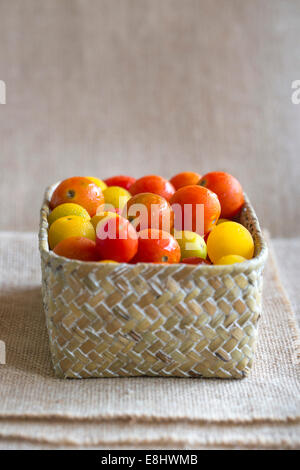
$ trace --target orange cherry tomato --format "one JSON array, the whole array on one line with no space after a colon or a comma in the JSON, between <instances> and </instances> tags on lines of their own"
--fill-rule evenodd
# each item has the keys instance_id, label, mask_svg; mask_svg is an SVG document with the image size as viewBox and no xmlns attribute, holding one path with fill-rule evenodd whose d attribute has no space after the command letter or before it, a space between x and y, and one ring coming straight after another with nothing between
<instances>
[{"instance_id":1,"label":"orange cherry tomato","mask_svg":"<svg viewBox=\"0 0 300 470\"><path fill-rule=\"evenodd\" d=\"M177 174L170 179L171 184L174 186L175 190L177 190L181 188L182 187L190 185L196 185L199 181L201 179L201 175L195 172L182 172L178 174Z\"/></svg>"},{"instance_id":2,"label":"orange cherry tomato","mask_svg":"<svg viewBox=\"0 0 300 470\"><path fill-rule=\"evenodd\" d=\"M244 199L243 190L241 185L237 179L231 175L225 172L210 172L203 176L200 180L198 184L209 189L218 195L221 206L221 218L232 218L238 214L242 207L244 203Z\"/></svg>"},{"instance_id":3,"label":"orange cherry tomato","mask_svg":"<svg viewBox=\"0 0 300 470\"><path fill-rule=\"evenodd\" d=\"M60 256L66 257L66 258L79 260L84 261L99 261L99 256L96 247L96 243L88 238L82 237L69 237L61 241L54 247L53 252Z\"/></svg>"},{"instance_id":4,"label":"orange cherry tomato","mask_svg":"<svg viewBox=\"0 0 300 470\"><path fill-rule=\"evenodd\" d=\"M96 184L86 177L73 177L64 180L59 184L53 193L50 203L50 207L52 210L59 205L65 203L75 203L80 205L86 209L91 217L95 215L98 208L104 205L104 197L100 188Z\"/></svg>"},{"instance_id":5,"label":"orange cherry tomato","mask_svg":"<svg viewBox=\"0 0 300 470\"><path fill-rule=\"evenodd\" d=\"M212 264L209 260L197 257L192 257L190 258L185 258L181 260L181 263L193 265L203 264L207 265L211 265Z\"/></svg>"},{"instance_id":6,"label":"orange cherry tomato","mask_svg":"<svg viewBox=\"0 0 300 470\"><path fill-rule=\"evenodd\" d=\"M167 180L159 176L155 175L149 175L143 177L139 179L130 187L130 191L132 195L143 193L152 193L157 194L169 201L172 196L175 192L175 189L171 183Z\"/></svg>"},{"instance_id":7,"label":"orange cherry tomato","mask_svg":"<svg viewBox=\"0 0 300 470\"><path fill-rule=\"evenodd\" d=\"M169 231L173 228L174 222L174 214L169 203L162 197L156 194L150 193L141 193L134 196L128 201L123 210L122 215L130 220L138 231L148 228L165 229L163 230Z\"/></svg>"},{"instance_id":8,"label":"orange cherry tomato","mask_svg":"<svg viewBox=\"0 0 300 470\"><path fill-rule=\"evenodd\" d=\"M179 263L181 255L179 244L171 234L157 229L146 229L139 232L138 250L136 256L133 258L132 263L145 262L162 263Z\"/></svg>"},{"instance_id":9,"label":"orange cherry tomato","mask_svg":"<svg viewBox=\"0 0 300 470\"><path fill-rule=\"evenodd\" d=\"M129 176L121 175L117 175L119 176L114 176L109 178L105 180L104 181L108 187L111 186L116 186L121 187L129 191L129 189L131 186L136 180L135 178Z\"/></svg>"},{"instance_id":10,"label":"orange cherry tomato","mask_svg":"<svg viewBox=\"0 0 300 470\"><path fill-rule=\"evenodd\" d=\"M204 236L205 237L203 237L206 244L207 244L207 240L209 235L211 231L210 229ZM216 225L218 225L217 223Z\"/></svg>"},{"instance_id":11,"label":"orange cherry tomato","mask_svg":"<svg viewBox=\"0 0 300 470\"><path fill-rule=\"evenodd\" d=\"M220 215L221 207L217 195L206 188L196 185L191 185L180 188L174 195L170 201L171 206L174 211L174 226L175 230L188 230L199 233L202 236L209 232L216 223ZM201 220L202 210L202 207L204 212L203 216L205 220Z\"/></svg>"},{"instance_id":12,"label":"orange cherry tomato","mask_svg":"<svg viewBox=\"0 0 300 470\"><path fill-rule=\"evenodd\" d=\"M113 261L122 262L128 262L136 255L138 248L138 236L132 224L126 219L120 216L107 219L104 219L97 224L96 237L96 246L101 259L106 260L108 259Z\"/></svg>"}]
</instances>

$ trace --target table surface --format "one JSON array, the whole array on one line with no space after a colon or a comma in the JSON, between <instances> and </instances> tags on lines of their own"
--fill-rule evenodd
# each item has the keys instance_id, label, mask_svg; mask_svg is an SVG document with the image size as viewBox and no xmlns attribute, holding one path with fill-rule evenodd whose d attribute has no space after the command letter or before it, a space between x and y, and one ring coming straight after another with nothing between
<instances>
[{"instance_id":1,"label":"table surface","mask_svg":"<svg viewBox=\"0 0 300 470\"><path fill-rule=\"evenodd\" d=\"M144 383L148 379L127 381L121 379L116 388L114 379L103 382L91 381L58 381L54 378L46 345L47 333L44 327L41 306L39 256L37 248L37 234L30 232L21 235L14 232L0 232L1 250L1 313L3 320L5 339L10 346L10 361L7 369L0 370L3 374L1 383L4 399L1 404L3 414L0 435L0 448L41 448L45 438L45 447L57 448L59 442L76 442L78 446L83 442L91 442L90 435L102 442L113 436L114 442L122 436L130 434L133 443L147 435L152 442L158 431L165 437L175 436L178 443L178 435L189 449L187 442L209 442L208 433L219 442L251 443L256 442L260 446L290 446L294 448L300 441L300 433L297 368L296 361L296 329L291 335L291 328L295 328L288 303L281 290L272 255L266 268L265 279L267 287L264 294L265 314L261 317L260 333L264 340L259 342L252 372L246 382L232 381L191 381L187 388L183 379L178 382L153 381ZM273 240L272 249L277 255L277 266L293 307L300 323L298 280L300 253L300 238ZM151 424L138 421L127 428L128 423L107 420L101 421L100 417L125 414L136 416L178 416L179 405L174 405L176 396L183 408L185 416L205 416L205 423L173 422L166 424L155 421ZM75 420L77 416L98 416L100 422L92 420L81 424ZM230 418L226 425L212 424L216 418L215 413L224 420ZM241 417L248 417L247 425L240 424ZM6 441L6 436L19 436L14 440ZM44 416L39 420L32 419L35 414ZM49 415L60 419L48 420ZM24 420L24 410L28 419ZM29 442L28 436L34 440ZM170 403L168 396L173 398Z\"/></svg>"}]
</instances>

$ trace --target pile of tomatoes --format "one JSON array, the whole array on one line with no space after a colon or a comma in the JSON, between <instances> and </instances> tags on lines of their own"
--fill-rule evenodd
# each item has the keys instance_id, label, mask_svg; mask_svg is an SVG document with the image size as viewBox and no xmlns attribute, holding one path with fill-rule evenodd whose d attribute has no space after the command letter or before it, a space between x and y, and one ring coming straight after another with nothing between
<instances>
[{"instance_id":1,"label":"pile of tomatoes","mask_svg":"<svg viewBox=\"0 0 300 470\"><path fill-rule=\"evenodd\" d=\"M247 229L236 221L245 201L242 188L236 177L224 172L210 172L203 176L195 172L182 172L168 180L156 175L149 175L137 179L127 176L115 176L104 181L94 177L74 177L66 179L59 184L54 191L50 203L48 245L56 254L67 258L88 261L127 263L149 262L155 263L220 264L231 264L253 258L254 244L251 235Z\"/></svg>"}]
</instances>

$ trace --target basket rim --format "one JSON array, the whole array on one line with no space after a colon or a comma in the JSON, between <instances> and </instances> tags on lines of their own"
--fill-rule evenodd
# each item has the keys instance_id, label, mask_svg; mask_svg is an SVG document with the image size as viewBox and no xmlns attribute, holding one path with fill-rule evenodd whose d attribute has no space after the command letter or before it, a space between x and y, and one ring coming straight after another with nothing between
<instances>
[{"instance_id":1,"label":"basket rim","mask_svg":"<svg viewBox=\"0 0 300 470\"><path fill-rule=\"evenodd\" d=\"M268 256L268 249L267 244L263 236L258 219L254 210L246 193L244 193L245 202L242 211L247 211L252 218L256 236L254 241L256 254L252 259L243 262L230 265L192 265L181 263L176 263L168 265L161 265L153 263L138 263L136 264L122 263L115 264L111 263L103 264L98 261L92 262L70 259L58 255L49 249L48 238L48 216L50 212L49 204L53 192L60 182L60 181L47 187L45 191L42 206L40 210L39 239L39 250L42 258L48 261L51 259L57 261L61 265L91 266L95 266L108 272L126 267L128 269L134 269L138 266L142 266L146 269L148 268L152 269L156 268L159 272L160 269L172 269L180 267L188 272L192 272L199 271L199 274L212 276L217 275L248 272L255 270L263 266Z\"/></svg>"}]
</instances>

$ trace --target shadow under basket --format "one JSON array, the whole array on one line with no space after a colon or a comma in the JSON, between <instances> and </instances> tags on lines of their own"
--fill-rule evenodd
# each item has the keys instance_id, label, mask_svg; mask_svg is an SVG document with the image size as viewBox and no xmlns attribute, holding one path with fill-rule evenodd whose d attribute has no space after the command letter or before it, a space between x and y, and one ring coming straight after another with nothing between
<instances>
[{"instance_id":1,"label":"shadow under basket","mask_svg":"<svg viewBox=\"0 0 300 470\"><path fill-rule=\"evenodd\" d=\"M257 324L261 313L263 269L267 256L267 248L262 236L256 215L247 197L240 215L240 222L251 232L255 246L254 259L242 263L224 266L174 264L166 265L140 263L135 265L125 264L102 264L95 262L83 262L58 256L48 249L48 227L49 201L56 184L47 189L41 211L39 238L39 245L41 257L43 299L53 365L57 377L64 378L116 377L141 376L242 378L248 375L252 365L257 337Z\"/></svg>"}]
</instances>

